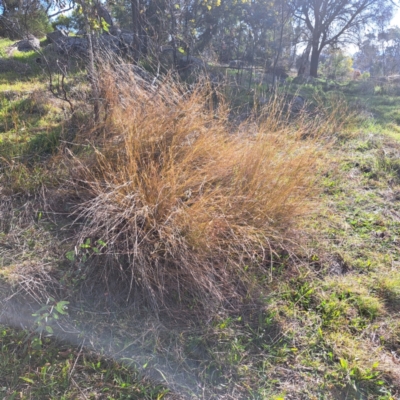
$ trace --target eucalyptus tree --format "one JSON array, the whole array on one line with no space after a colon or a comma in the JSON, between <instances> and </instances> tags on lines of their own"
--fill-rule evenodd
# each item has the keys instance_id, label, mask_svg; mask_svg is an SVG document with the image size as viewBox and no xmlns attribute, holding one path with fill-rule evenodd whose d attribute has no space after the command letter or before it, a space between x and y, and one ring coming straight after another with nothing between
<instances>
[{"instance_id":1,"label":"eucalyptus tree","mask_svg":"<svg viewBox=\"0 0 400 400\"><path fill-rule=\"evenodd\" d=\"M0 35L13 39L20 38L30 33L40 36L51 30L51 28L48 17L46 13L46 4L38 0L0 0Z\"/></svg>"},{"instance_id":2,"label":"eucalyptus tree","mask_svg":"<svg viewBox=\"0 0 400 400\"><path fill-rule=\"evenodd\" d=\"M51 18L68 11L72 10L75 4L73 0L0 0L0 36L5 36L13 39L22 37L28 34L33 34L37 36L42 36L47 32L51 31L50 17Z\"/></svg>"},{"instance_id":3,"label":"eucalyptus tree","mask_svg":"<svg viewBox=\"0 0 400 400\"><path fill-rule=\"evenodd\" d=\"M395 27L387 30L386 43L385 50L386 68L388 74L400 74L400 27Z\"/></svg>"},{"instance_id":4,"label":"eucalyptus tree","mask_svg":"<svg viewBox=\"0 0 400 400\"><path fill-rule=\"evenodd\" d=\"M310 76L317 77L318 73L319 60L322 50L328 46L351 42L355 41L356 32L370 25L378 24L378 17L384 15L387 17L391 14L393 6L392 0L295 0L292 4L296 17L303 22L309 32L311 52L310 71Z\"/></svg>"},{"instance_id":5,"label":"eucalyptus tree","mask_svg":"<svg viewBox=\"0 0 400 400\"><path fill-rule=\"evenodd\" d=\"M359 51L354 56L354 60L355 66L361 70L370 72L369 73L373 76L389 75L400 74L400 27L393 27L378 33L369 33L359 45Z\"/></svg>"}]
</instances>

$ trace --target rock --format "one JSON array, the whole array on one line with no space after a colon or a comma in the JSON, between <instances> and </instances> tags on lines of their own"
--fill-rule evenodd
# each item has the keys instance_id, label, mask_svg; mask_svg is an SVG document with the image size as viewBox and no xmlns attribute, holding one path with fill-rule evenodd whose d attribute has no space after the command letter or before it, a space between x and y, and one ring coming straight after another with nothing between
<instances>
[{"instance_id":1,"label":"rock","mask_svg":"<svg viewBox=\"0 0 400 400\"><path fill-rule=\"evenodd\" d=\"M119 37L120 36L122 32L121 29L115 26L111 26L109 29L109 33L110 35Z\"/></svg>"},{"instance_id":2,"label":"rock","mask_svg":"<svg viewBox=\"0 0 400 400\"><path fill-rule=\"evenodd\" d=\"M147 39L145 35L138 35L137 40L138 49L135 48L136 43L135 42L135 34L131 32L123 31L117 36L119 39L119 47L123 52L124 53L130 53L134 54L138 51L142 52L145 51L146 47L146 42L148 38Z\"/></svg>"},{"instance_id":3,"label":"rock","mask_svg":"<svg viewBox=\"0 0 400 400\"><path fill-rule=\"evenodd\" d=\"M110 51L118 55L130 53L134 53L135 37L134 32L124 31L114 26L111 26L108 33L104 33L98 37L97 42L101 50ZM87 37L82 31L83 37L77 36L68 36L65 31L55 31L47 35L47 37L56 48L56 50L60 53L78 56L87 55L88 47L88 42ZM139 35L138 40L140 46L140 50L144 51L146 39L143 35Z\"/></svg>"},{"instance_id":4,"label":"rock","mask_svg":"<svg viewBox=\"0 0 400 400\"><path fill-rule=\"evenodd\" d=\"M86 38L76 37L72 37L66 36L68 37L60 37L54 44L58 52L63 53L74 55L79 55L79 56L87 54L88 44Z\"/></svg>"},{"instance_id":5,"label":"rock","mask_svg":"<svg viewBox=\"0 0 400 400\"><path fill-rule=\"evenodd\" d=\"M154 79L155 77L150 74L149 72L140 67L136 65L132 65L132 69L135 74L145 81L149 83L151 83Z\"/></svg>"},{"instance_id":6,"label":"rock","mask_svg":"<svg viewBox=\"0 0 400 400\"><path fill-rule=\"evenodd\" d=\"M135 36L134 33L130 33L122 32L119 36L120 40L127 46L130 47L134 45Z\"/></svg>"},{"instance_id":7,"label":"rock","mask_svg":"<svg viewBox=\"0 0 400 400\"><path fill-rule=\"evenodd\" d=\"M388 76L387 79L389 83L393 83L396 84L400 83L400 75L391 75L393 76Z\"/></svg>"},{"instance_id":8,"label":"rock","mask_svg":"<svg viewBox=\"0 0 400 400\"><path fill-rule=\"evenodd\" d=\"M28 35L27 38L20 41L16 43L17 49L20 51L29 51L36 50L40 49L40 41L36 37L32 35Z\"/></svg>"},{"instance_id":9,"label":"rock","mask_svg":"<svg viewBox=\"0 0 400 400\"><path fill-rule=\"evenodd\" d=\"M68 33L65 31L61 29L62 30L56 30L47 34L46 36L48 40L52 43L56 43L66 37L68 37Z\"/></svg>"},{"instance_id":10,"label":"rock","mask_svg":"<svg viewBox=\"0 0 400 400\"><path fill-rule=\"evenodd\" d=\"M98 41L100 48L111 51L117 53L120 51L120 39L116 36L111 35L107 34L101 34Z\"/></svg>"},{"instance_id":11,"label":"rock","mask_svg":"<svg viewBox=\"0 0 400 400\"><path fill-rule=\"evenodd\" d=\"M184 56L178 58L178 70L182 77L182 75L183 75L187 77L193 73L197 74L201 71L206 71L207 69L207 64L200 58L195 57L191 56Z\"/></svg>"},{"instance_id":12,"label":"rock","mask_svg":"<svg viewBox=\"0 0 400 400\"><path fill-rule=\"evenodd\" d=\"M47 37L54 47L56 51L62 54L68 54L74 56L82 56L87 54L88 46L88 42L86 37L68 36L65 32L61 31L55 31L48 34ZM118 51L119 49L119 39L113 36L106 34L102 34L98 39L98 43L101 47L109 50Z\"/></svg>"},{"instance_id":13,"label":"rock","mask_svg":"<svg viewBox=\"0 0 400 400\"><path fill-rule=\"evenodd\" d=\"M129 81L129 75L133 73L137 81L144 84L149 85L153 83L155 79L155 77L149 73L149 72L138 66L133 64L119 64L114 67L123 81Z\"/></svg>"},{"instance_id":14,"label":"rock","mask_svg":"<svg viewBox=\"0 0 400 400\"><path fill-rule=\"evenodd\" d=\"M305 106L305 99L301 96L294 96L292 100L291 101L291 110L294 112L299 112L303 110Z\"/></svg>"},{"instance_id":15,"label":"rock","mask_svg":"<svg viewBox=\"0 0 400 400\"><path fill-rule=\"evenodd\" d=\"M205 69L206 67L206 63L201 59L196 57L190 56L182 56L184 57L179 57L178 62L178 69L182 71L185 70L190 70L191 73L193 69L194 70Z\"/></svg>"},{"instance_id":16,"label":"rock","mask_svg":"<svg viewBox=\"0 0 400 400\"><path fill-rule=\"evenodd\" d=\"M186 64L187 65L192 65L204 67L205 66L205 62L201 59L193 56L184 56L179 60L182 62Z\"/></svg>"}]
</instances>

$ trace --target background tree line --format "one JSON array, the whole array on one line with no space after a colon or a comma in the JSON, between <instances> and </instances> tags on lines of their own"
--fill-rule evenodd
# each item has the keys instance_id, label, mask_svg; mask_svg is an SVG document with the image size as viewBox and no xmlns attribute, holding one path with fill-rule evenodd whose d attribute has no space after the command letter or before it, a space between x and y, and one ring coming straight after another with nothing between
<instances>
[{"instance_id":1,"label":"background tree line","mask_svg":"<svg viewBox=\"0 0 400 400\"><path fill-rule=\"evenodd\" d=\"M150 43L155 47L168 46L183 54L207 57L219 63L228 63L232 60L240 60L242 64L261 66L272 73L277 74L296 66L299 75L309 75L316 77L321 70L326 71L326 60L336 56L350 43L358 45L360 50L355 57L356 66L373 74L398 73L399 69L400 32L398 28L388 28L394 6L390 0L178 0L109 0L100 2L96 0L0 0L0 36L16 39L30 34L41 36L55 28L73 31L86 31L85 16L92 20L96 19L105 31L109 30L111 24L103 10L111 16L114 27L134 33L140 53L138 57L146 55Z\"/></svg>"}]
</instances>

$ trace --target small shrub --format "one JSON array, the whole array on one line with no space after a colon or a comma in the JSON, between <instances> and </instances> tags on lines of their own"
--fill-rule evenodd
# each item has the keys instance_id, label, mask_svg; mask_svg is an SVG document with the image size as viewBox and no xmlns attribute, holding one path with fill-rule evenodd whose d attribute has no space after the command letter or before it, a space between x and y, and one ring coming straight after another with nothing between
<instances>
[{"instance_id":1,"label":"small shrub","mask_svg":"<svg viewBox=\"0 0 400 400\"><path fill-rule=\"evenodd\" d=\"M94 130L81 132L80 138L93 142L92 150L74 156L71 171L74 196L78 196L76 214L85 224L80 236L82 242L87 238L100 239L107 243L106 252L116 260L114 271L122 271L131 288L137 285L144 289L155 308L166 304L167 298L191 302L209 308L251 295L249 287L254 287L254 273L269 274L271 257L296 240L292 229L297 221L315 208L314 199L317 193L314 183L318 172L317 163L321 148L315 134L329 129L320 119L315 124L302 114L292 123L282 113L283 107L278 98L273 99L264 111L261 119L235 129L227 124L229 112L221 101L216 115L207 87L200 85L190 91L167 79L151 90L131 75L120 78L106 68L100 80L107 111L105 121L94 126Z\"/></svg>"}]
</instances>

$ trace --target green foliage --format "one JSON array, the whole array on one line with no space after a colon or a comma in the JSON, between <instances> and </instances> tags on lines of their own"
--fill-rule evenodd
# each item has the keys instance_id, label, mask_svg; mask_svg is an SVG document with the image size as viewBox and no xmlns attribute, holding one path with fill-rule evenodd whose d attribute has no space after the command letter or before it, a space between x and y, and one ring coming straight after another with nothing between
<instances>
[{"instance_id":1,"label":"green foliage","mask_svg":"<svg viewBox=\"0 0 400 400\"><path fill-rule=\"evenodd\" d=\"M28 34L32 34L37 37L43 37L46 33L51 31L52 28L44 7L38 3L26 8L18 8L18 6L7 15L9 22L4 23L0 23L0 36L12 39L22 38ZM18 29L9 29L10 25L10 20Z\"/></svg>"},{"instance_id":2,"label":"green foliage","mask_svg":"<svg viewBox=\"0 0 400 400\"><path fill-rule=\"evenodd\" d=\"M80 244L78 251L68 251L65 255L70 262L75 263L80 268L84 267L86 262L92 257L100 254L104 250L107 245L105 242L99 239L93 244L90 238L87 238L84 242Z\"/></svg>"},{"instance_id":3,"label":"green foliage","mask_svg":"<svg viewBox=\"0 0 400 400\"><path fill-rule=\"evenodd\" d=\"M55 153L59 145L62 132L62 125L57 114L58 110L53 108L47 98L43 96L42 92L37 91L28 97L11 101L4 98L0 100L2 107L0 111L0 150L3 154L3 160L9 161L15 157L19 157L23 159L42 158Z\"/></svg>"},{"instance_id":4,"label":"green foliage","mask_svg":"<svg viewBox=\"0 0 400 400\"><path fill-rule=\"evenodd\" d=\"M323 299L316 309L320 314L322 318L322 327L328 327L332 329L343 326L343 324L347 323L347 318L348 314L349 306L346 300L338 298L336 294L332 294L328 299Z\"/></svg>"},{"instance_id":5,"label":"green foliage","mask_svg":"<svg viewBox=\"0 0 400 400\"><path fill-rule=\"evenodd\" d=\"M361 79L364 80L368 80L370 77L370 73L366 71L361 74Z\"/></svg>"},{"instance_id":6,"label":"green foliage","mask_svg":"<svg viewBox=\"0 0 400 400\"><path fill-rule=\"evenodd\" d=\"M29 16L26 20L27 22L23 21L22 25L26 31L40 38L41 37L45 36L46 33L51 32L51 26L47 15L44 10L45 9L40 9L35 15Z\"/></svg>"},{"instance_id":7,"label":"green foliage","mask_svg":"<svg viewBox=\"0 0 400 400\"><path fill-rule=\"evenodd\" d=\"M396 271L388 274L379 275L377 280L378 282L380 295L386 300L389 307L395 310L400 310L400 272Z\"/></svg>"},{"instance_id":8,"label":"green foliage","mask_svg":"<svg viewBox=\"0 0 400 400\"><path fill-rule=\"evenodd\" d=\"M51 335L54 333L52 325L55 321L59 320L61 316L66 315L67 305L70 303L67 301L60 301L56 302L55 298L49 297L45 305L44 305L31 316L36 317L34 323L36 326L35 332L39 332L40 343L41 345L41 339L43 332L47 335Z\"/></svg>"},{"instance_id":9,"label":"green foliage","mask_svg":"<svg viewBox=\"0 0 400 400\"><path fill-rule=\"evenodd\" d=\"M74 17L74 14L70 16L65 15L61 14L53 21L51 23L53 30L62 29L69 31L75 28L76 26L76 21Z\"/></svg>"},{"instance_id":10,"label":"green foliage","mask_svg":"<svg viewBox=\"0 0 400 400\"><path fill-rule=\"evenodd\" d=\"M305 282L300 279L299 280L295 279L290 284L288 292L284 293L284 298L290 301L294 305L308 310L313 300L313 296L315 289L310 284L310 282L306 281Z\"/></svg>"},{"instance_id":11,"label":"green foliage","mask_svg":"<svg viewBox=\"0 0 400 400\"><path fill-rule=\"evenodd\" d=\"M320 73L324 76L329 79L338 80L348 80L351 78L353 70L352 71L353 62L352 58L344 53L341 49L330 49L320 56L324 59L320 66Z\"/></svg>"},{"instance_id":12,"label":"green foliage","mask_svg":"<svg viewBox=\"0 0 400 400\"><path fill-rule=\"evenodd\" d=\"M62 14L58 15L56 19L50 23L53 30L62 29L75 32L79 31L84 29L84 15L83 17L81 6L77 5L72 11L69 15Z\"/></svg>"}]
</instances>

